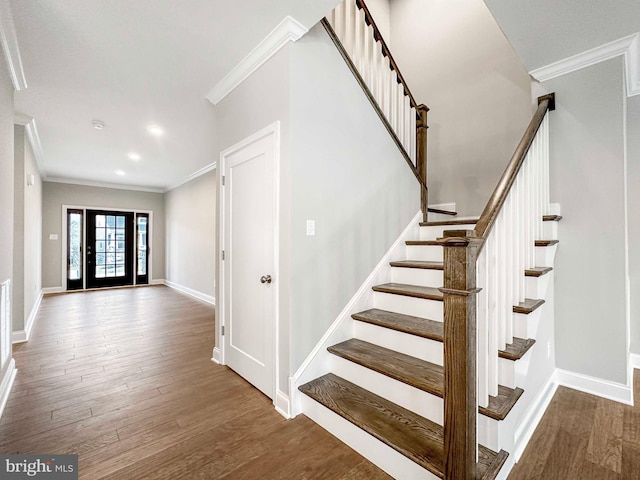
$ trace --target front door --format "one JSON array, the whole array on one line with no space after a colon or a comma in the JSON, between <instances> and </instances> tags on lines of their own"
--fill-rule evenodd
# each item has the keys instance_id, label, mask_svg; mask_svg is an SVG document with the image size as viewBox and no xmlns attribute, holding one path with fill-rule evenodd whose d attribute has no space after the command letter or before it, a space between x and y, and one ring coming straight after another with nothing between
<instances>
[{"instance_id":1,"label":"front door","mask_svg":"<svg viewBox=\"0 0 640 480\"><path fill-rule=\"evenodd\" d=\"M133 285L134 265L133 257L134 243L134 212L127 212L87 210L86 215L87 228L86 267L86 288L108 287L128 285Z\"/></svg>"},{"instance_id":2,"label":"front door","mask_svg":"<svg viewBox=\"0 0 640 480\"><path fill-rule=\"evenodd\" d=\"M274 177L276 136L275 131L240 147L230 149L230 153L223 154L225 182L224 191L224 245L226 257L224 261L224 323L226 330L224 338L225 363L268 396L274 398L275 368L274 351L275 283L278 279L272 277L275 271L274 228L276 202Z\"/></svg>"}]
</instances>

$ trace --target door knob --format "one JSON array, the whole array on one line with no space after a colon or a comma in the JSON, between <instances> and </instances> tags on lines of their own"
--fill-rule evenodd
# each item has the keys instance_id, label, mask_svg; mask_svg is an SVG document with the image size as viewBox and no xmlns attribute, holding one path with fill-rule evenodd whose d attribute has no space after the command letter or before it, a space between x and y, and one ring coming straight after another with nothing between
<instances>
[{"instance_id":1,"label":"door knob","mask_svg":"<svg viewBox=\"0 0 640 480\"><path fill-rule=\"evenodd\" d=\"M264 284L266 283L270 284L272 281L272 279L270 275L265 275L267 276L263 276L260 278L260 282Z\"/></svg>"}]
</instances>

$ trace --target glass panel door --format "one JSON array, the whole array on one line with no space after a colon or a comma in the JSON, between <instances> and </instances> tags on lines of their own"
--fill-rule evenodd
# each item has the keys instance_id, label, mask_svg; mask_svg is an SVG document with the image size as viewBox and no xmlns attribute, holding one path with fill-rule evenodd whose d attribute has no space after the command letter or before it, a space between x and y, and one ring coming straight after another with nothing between
<instances>
[{"instance_id":1,"label":"glass panel door","mask_svg":"<svg viewBox=\"0 0 640 480\"><path fill-rule=\"evenodd\" d=\"M149 215L145 213L136 213L136 284L149 284L148 265L150 250L148 244L149 222Z\"/></svg>"},{"instance_id":2,"label":"glass panel door","mask_svg":"<svg viewBox=\"0 0 640 480\"><path fill-rule=\"evenodd\" d=\"M69 209L67 211L67 290L75 290L83 288L83 218L83 210Z\"/></svg>"},{"instance_id":3,"label":"glass panel door","mask_svg":"<svg viewBox=\"0 0 640 480\"><path fill-rule=\"evenodd\" d=\"M134 214L129 212L105 211L99 211L87 210L87 253L86 257L87 269L87 288L129 285L133 285L133 226Z\"/></svg>"}]
</instances>

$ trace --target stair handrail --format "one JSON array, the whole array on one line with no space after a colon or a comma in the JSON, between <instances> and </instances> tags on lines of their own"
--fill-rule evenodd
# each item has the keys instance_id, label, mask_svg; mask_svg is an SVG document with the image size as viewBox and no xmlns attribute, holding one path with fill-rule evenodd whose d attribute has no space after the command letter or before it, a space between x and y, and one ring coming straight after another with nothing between
<instances>
[{"instance_id":1,"label":"stair handrail","mask_svg":"<svg viewBox=\"0 0 640 480\"><path fill-rule=\"evenodd\" d=\"M481 343L480 332L486 327L489 337L494 324L477 321L480 307L477 296L486 294L478 285L478 270L486 267L489 263L484 252L486 264L479 265L482 249L490 239L490 234L500 216L514 184L525 184L519 175L542 125L546 125L542 135L548 152L548 123L544 123L547 112L555 109L555 94L550 94L538 98L538 107L535 113L476 225L474 230L446 230L440 242L443 246L444 259L442 292L444 303L444 428L445 450L444 476L445 480L466 480L475 477L477 453L477 420L479 402L488 401L490 387L481 384L479 399L478 382L486 380L488 386L490 373L494 373L492 386L497 390L497 350L495 363L484 361L481 355L490 353L488 336L482 339L486 344ZM533 250L533 239L535 235L529 224L526 238L522 244L527 244L531 240L530 250ZM482 376L479 372L477 361L484 362ZM527 213L540 214L536 208L531 208ZM522 264L515 262L510 267L520 268ZM534 262L531 254L527 261ZM523 195L523 190L513 189ZM513 207L513 197L508 202ZM548 177L548 165L544 174ZM507 452L499 452L504 458ZM507 302L512 299L506 294ZM548 187L546 193L548 203Z\"/></svg>"},{"instance_id":2,"label":"stair handrail","mask_svg":"<svg viewBox=\"0 0 640 480\"><path fill-rule=\"evenodd\" d=\"M538 97L538 107L531 120L508 165L495 188L482 213L476 224L475 231L477 237L486 239L494 225L497 216L503 206L509 192L522 166L537 133L544 119L547 112L555 110L555 94L553 93Z\"/></svg>"},{"instance_id":3,"label":"stair handrail","mask_svg":"<svg viewBox=\"0 0 640 480\"><path fill-rule=\"evenodd\" d=\"M320 21L359 84L416 178L420 186L420 206L423 213L423 221L427 221L427 215L430 211L443 214L453 215L457 213L428 209L427 164L427 113L429 109L426 105L417 103L384 38L364 0L346 0L332 11L332 22L325 17ZM349 7L362 12L365 27L371 27L374 45L379 45L380 52L392 73L392 82L396 82L402 89L402 96L408 99L408 115L401 119L397 118L390 120L398 112L392 112L391 103L399 102L397 98L391 99L396 93L385 92L383 101L379 98L382 80L373 80L373 71L380 67L374 58L375 65L367 65L368 72L363 73L359 67L372 59L353 59L351 49L345 46L335 28L338 9L342 9L346 12ZM363 77L369 77L369 82ZM380 103L385 103L384 108Z\"/></svg>"}]
</instances>

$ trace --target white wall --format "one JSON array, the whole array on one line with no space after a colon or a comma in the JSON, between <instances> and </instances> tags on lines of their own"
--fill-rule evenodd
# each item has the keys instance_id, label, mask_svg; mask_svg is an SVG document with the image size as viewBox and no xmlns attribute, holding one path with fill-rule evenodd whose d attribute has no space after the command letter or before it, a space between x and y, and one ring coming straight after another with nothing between
<instances>
[{"instance_id":1,"label":"white wall","mask_svg":"<svg viewBox=\"0 0 640 480\"><path fill-rule=\"evenodd\" d=\"M617 58L544 83L546 90L556 92L556 111L551 113L551 201L560 203L562 209L561 240L556 258L556 361L559 368L623 384L627 383L627 333L625 284L624 147L624 104L622 59Z\"/></svg>"},{"instance_id":2,"label":"white wall","mask_svg":"<svg viewBox=\"0 0 640 480\"><path fill-rule=\"evenodd\" d=\"M41 290L41 235L42 213L42 182L31 146L26 135L25 127L16 124L14 131L14 234L14 255L13 310L13 332L24 330L27 321L39 297ZM34 185L27 186L27 177L31 173L34 177Z\"/></svg>"},{"instance_id":3,"label":"white wall","mask_svg":"<svg viewBox=\"0 0 640 480\"><path fill-rule=\"evenodd\" d=\"M66 246L62 244L62 205L83 206L101 208L149 210L153 212L153 231L151 247L152 275L151 280L165 278L165 224L164 195L160 193L154 193L86 186L49 182L43 182L42 259L42 284L44 288L56 287L67 288L62 283L62 254ZM58 234L58 240L49 239L49 234Z\"/></svg>"},{"instance_id":4,"label":"white wall","mask_svg":"<svg viewBox=\"0 0 640 480\"><path fill-rule=\"evenodd\" d=\"M340 55L322 27L318 25L291 47L291 350L291 373L297 369L420 207L418 183ZM316 220L316 236L306 236L306 219Z\"/></svg>"},{"instance_id":5,"label":"white wall","mask_svg":"<svg viewBox=\"0 0 640 480\"><path fill-rule=\"evenodd\" d=\"M428 182L430 203L456 202L459 213L466 215L480 214L532 116L529 76L482 0L451 0L445 1L395 0L391 3L391 33L392 53L418 103L424 103L431 109L428 115Z\"/></svg>"},{"instance_id":6,"label":"white wall","mask_svg":"<svg viewBox=\"0 0 640 480\"><path fill-rule=\"evenodd\" d=\"M215 297L217 246L215 233L216 217L217 177L215 169L170 191L165 194L166 232L166 280L210 297Z\"/></svg>"},{"instance_id":7,"label":"white wall","mask_svg":"<svg viewBox=\"0 0 640 480\"><path fill-rule=\"evenodd\" d=\"M627 146L628 178L627 182L628 190L629 230L629 263L631 302L631 352L640 355L640 247L636 241L640 236L640 195L640 95L628 98L627 105Z\"/></svg>"}]
</instances>

